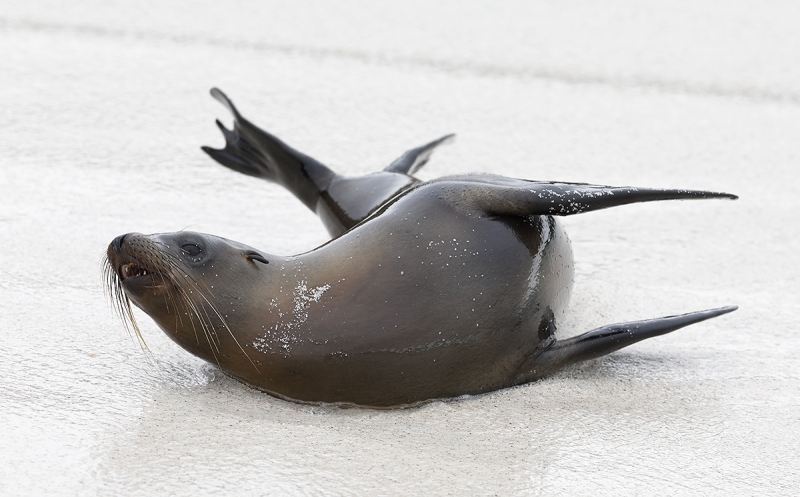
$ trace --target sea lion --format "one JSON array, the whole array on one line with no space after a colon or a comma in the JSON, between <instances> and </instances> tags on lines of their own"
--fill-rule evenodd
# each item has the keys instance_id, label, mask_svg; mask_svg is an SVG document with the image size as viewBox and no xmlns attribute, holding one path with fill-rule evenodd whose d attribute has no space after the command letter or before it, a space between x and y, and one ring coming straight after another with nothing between
<instances>
[{"instance_id":1,"label":"sea lion","mask_svg":"<svg viewBox=\"0 0 800 497\"><path fill-rule=\"evenodd\" d=\"M518 180L492 175L460 175L407 185L352 228L313 251L290 257L271 255L233 241L194 232L149 235L129 234L118 237L107 247L107 283L121 313L131 318L130 301L143 310L179 345L245 383L279 397L299 402L348 404L381 408L412 405L432 399L478 394L535 380L567 365L609 353L639 341L736 310L728 307L675 316L606 326L569 339L557 340L554 334L569 300L574 266L569 241L557 217L638 202L675 199L738 198L732 194L685 190L666 190Z\"/></svg>"}]
</instances>

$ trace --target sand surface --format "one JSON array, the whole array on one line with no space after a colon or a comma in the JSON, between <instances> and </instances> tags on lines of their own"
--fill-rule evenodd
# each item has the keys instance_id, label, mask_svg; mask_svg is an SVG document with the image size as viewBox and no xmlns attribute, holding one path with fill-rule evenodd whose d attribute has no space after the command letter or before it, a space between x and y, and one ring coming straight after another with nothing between
<instances>
[{"instance_id":1,"label":"sand surface","mask_svg":"<svg viewBox=\"0 0 800 497\"><path fill-rule=\"evenodd\" d=\"M800 488L800 339L798 335L800 268L800 6L792 1L433 2L168 2L76 1L68 3L6 0L0 14L0 495L643 495L788 495ZM675 202L630 206L566 218L576 258L575 292L562 335L576 334L605 324L736 304L740 311L572 368L539 382L486 395L392 412L294 405L248 389L174 345L144 314L138 313L154 362L129 337L104 300L99 265L107 243L121 233L196 230L228 237L278 255L308 251L327 240L320 222L286 191L216 166L198 147L223 143L212 121L231 118L207 93L213 85L225 90L249 118L345 175L378 171L405 150L447 133L458 132L457 142L437 152L420 177L480 171L532 179L721 190L738 193L740 201Z\"/></svg>"}]
</instances>

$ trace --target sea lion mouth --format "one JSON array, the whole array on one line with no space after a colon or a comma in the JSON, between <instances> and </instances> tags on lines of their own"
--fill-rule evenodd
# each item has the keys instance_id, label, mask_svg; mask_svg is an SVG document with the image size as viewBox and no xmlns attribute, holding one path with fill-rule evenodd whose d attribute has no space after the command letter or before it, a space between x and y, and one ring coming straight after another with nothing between
<instances>
[{"instance_id":1,"label":"sea lion mouth","mask_svg":"<svg viewBox=\"0 0 800 497\"><path fill-rule=\"evenodd\" d=\"M119 265L116 271L120 283L127 289L140 288L157 289L165 286L166 280L162 274L147 268L139 262L131 261Z\"/></svg>"},{"instance_id":2,"label":"sea lion mouth","mask_svg":"<svg viewBox=\"0 0 800 497\"><path fill-rule=\"evenodd\" d=\"M138 264L134 263L129 263L125 264L122 264L118 271L121 280L124 281L131 278L135 278L143 276L150 274L146 269Z\"/></svg>"}]
</instances>

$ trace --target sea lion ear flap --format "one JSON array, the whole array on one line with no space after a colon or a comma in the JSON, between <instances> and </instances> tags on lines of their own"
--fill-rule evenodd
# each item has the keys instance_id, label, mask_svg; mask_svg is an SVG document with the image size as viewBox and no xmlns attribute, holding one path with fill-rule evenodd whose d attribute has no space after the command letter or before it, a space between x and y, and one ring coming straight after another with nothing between
<instances>
[{"instance_id":1,"label":"sea lion ear flap","mask_svg":"<svg viewBox=\"0 0 800 497\"><path fill-rule=\"evenodd\" d=\"M252 250L251 250L244 253L244 256L250 260L256 262L260 262L264 264L269 264L269 262L264 256L257 252Z\"/></svg>"}]
</instances>

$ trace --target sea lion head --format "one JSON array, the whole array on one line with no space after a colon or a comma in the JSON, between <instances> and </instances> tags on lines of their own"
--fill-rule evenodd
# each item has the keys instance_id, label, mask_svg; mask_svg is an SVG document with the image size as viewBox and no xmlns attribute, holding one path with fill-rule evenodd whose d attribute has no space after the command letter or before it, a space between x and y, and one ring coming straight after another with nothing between
<instances>
[{"instance_id":1,"label":"sea lion head","mask_svg":"<svg viewBox=\"0 0 800 497\"><path fill-rule=\"evenodd\" d=\"M121 318L142 338L130 307L131 302L150 316L171 338L188 351L206 360L220 364L221 360L232 360L234 356L247 355L232 332L247 318L252 292L247 291L255 280L264 278L264 271L269 263L265 255L248 246L219 237L193 232L182 231L174 233L143 235L135 232L117 237L108 246L104 270L107 293Z\"/></svg>"}]
</instances>

